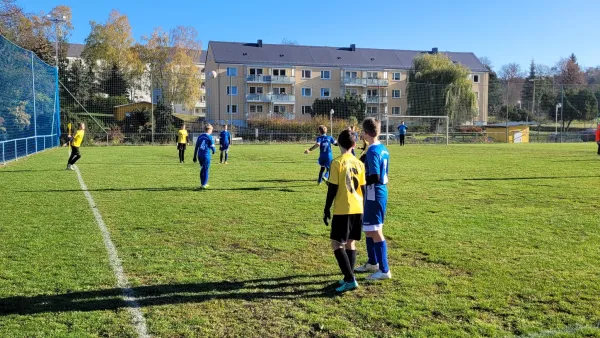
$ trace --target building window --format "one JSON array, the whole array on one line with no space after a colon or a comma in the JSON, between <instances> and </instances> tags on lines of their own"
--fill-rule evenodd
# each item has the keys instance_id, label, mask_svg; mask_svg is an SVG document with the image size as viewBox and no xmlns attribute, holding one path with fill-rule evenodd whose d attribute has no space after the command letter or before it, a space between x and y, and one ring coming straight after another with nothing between
<instances>
[{"instance_id":1,"label":"building window","mask_svg":"<svg viewBox=\"0 0 600 338\"><path fill-rule=\"evenodd\" d=\"M286 107L281 105L276 105L272 108L274 109L273 112L276 113L282 114L286 112Z\"/></svg>"},{"instance_id":2,"label":"building window","mask_svg":"<svg viewBox=\"0 0 600 338\"><path fill-rule=\"evenodd\" d=\"M354 88L348 88L347 90L346 88L346 93L350 95L356 95L354 96L358 95L358 89Z\"/></svg>"},{"instance_id":3,"label":"building window","mask_svg":"<svg viewBox=\"0 0 600 338\"><path fill-rule=\"evenodd\" d=\"M392 98L401 98L401 90L392 90Z\"/></svg>"},{"instance_id":4,"label":"building window","mask_svg":"<svg viewBox=\"0 0 600 338\"><path fill-rule=\"evenodd\" d=\"M348 78L356 78L358 77L358 73L355 71L346 71L345 73L345 77Z\"/></svg>"},{"instance_id":5,"label":"building window","mask_svg":"<svg viewBox=\"0 0 600 338\"><path fill-rule=\"evenodd\" d=\"M273 69L272 71L274 76L286 76L286 70L284 69Z\"/></svg>"},{"instance_id":6,"label":"building window","mask_svg":"<svg viewBox=\"0 0 600 338\"><path fill-rule=\"evenodd\" d=\"M261 68L250 68L249 70L249 74L259 76L263 74L263 69Z\"/></svg>"},{"instance_id":7,"label":"building window","mask_svg":"<svg viewBox=\"0 0 600 338\"><path fill-rule=\"evenodd\" d=\"M252 94L263 94L263 87L249 87L249 93Z\"/></svg>"},{"instance_id":8,"label":"building window","mask_svg":"<svg viewBox=\"0 0 600 338\"><path fill-rule=\"evenodd\" d=\"M370 79L378 79L378 72L367 72L367 78Z\"/></svg>"},{"instance_id":9,"label":"building window","mask_svg":"<svg viewBox=\"0 0 600 338\"><path fill-rule=\"evenodd\" d=\"M321 88L321 97L330 97L331 95L330 88Z\"/></svg>"},{"instance_id":10,"label":"building window","mask_svg":"<svg viewBox=\"0 0 600 338\"><path fill-rule=\"evenodd\" d=\"M376 89L368 89L367 92L367 96L370 97L374 97L378 96L378 90Z\"/></svg>"},{"instance_id":11,"label":"building window","mask_svg":"<svg viewBox=\"0 0 600 338\"><path fill-rule=\"evenodd\" d=\"M397 106L398 107L392 107L392 114L395 115L400 115L401 113L401 107Z\"/></svg>"},{"instance_id":12,"label":"building window","mask_svg":"<svg viewBox=\"0 0 600 338\"><path fill-rule=\"evenodd\" d=\"M262 113L263 111L263 106L261 105L250 105L250 113Z\"/></svg>"},{"instance_id":13,"label":"building window","mask_svg":"<svg viewBox=\"0 0 600 338\"><path fill-rule=\"evenodd\" d=\"M473 82L475 83L479 83L479 75L474 74L473 77Z\"/></svg>"},{"instance_id":14,"label":"building window","mask_svg":"<svg viewBox=\"0 0 600 338\"><path fill-rule=\"evenodd\" d=\"M274 87L273 90L273 94L278 95L285 95L286 93L286 88L284 87Z\"/></svg>"},{"instance_id":15,"label":"building window","mask_svg":"<svg viewBox=\"0 0 600 338\"><path fill-rule=\"evenodd\" d=\"M231 105L233 106L227 105L227 113L236 114L238 112L237 107L237 105Z\"/></svg>"},{"instance_id":16,"label":"building window","mask_svg":"<svg viewBox=\"0 0 600 338\"><path fill-rule=\"evenodd\" d=\"M331 72L329 71L321 71L321 79L331 79Z\"/></svg>"},{"instance_id":17,"label":"building window","mask_svg":"<svg viewBox=\"0 0 600 338\"><path fill-rule=\"evenodd\" d=\"M312 112L312 106L308 105L304 105L306 106L302 106L302 114L311 114Z\"/></svg>"},{"instance_id":18,"label":"building window","mask_svg":"<svg viewBox=\"0 0 600 338\"><path fill-rule=\"evenodd\" d=\"M236 96L237 96L238 93L237 86L231 86L233 87L227 86L227 95Z\"/></svg>"},{"instance_id":19,"label":"building window","mask_svg":"<svg viewBox=\"0 0 600 338\"><path fill-rule=\"evenodd\" d=\"M302 78L305 79L310 79L312 75L312 71L310 70L302 70Z\"/></svg>"},{"instance_id":20,"label":"building window","mask_svg":"<svg viewBox=\"0 0 600 338\"><path fill-rule=\"evenodd\" d=\"M233 67L227 67L227 76L234 77L238 76L237 75L237 68Z\"/></svg>"},{"instance_id":21,"label":"building window","mask_svg":"<svg viewBox=\"0 0 600 338\"><path fill-rule=\"evenodd\" d=\"M367 107L367 114L370 115L376 115L377 113L377 107Z\"/></svg>"},{"instance_id":22,"label":"building window","mask_svg":"<svg viewBox=\"0 0 600 338\"><path fill-rule=\"evenodd\" d=\"M392 77L394 81L400 81L401 79L401 73L399 72L395 72Z\"/></svg>"},{"instance_id":23,"label":"building window","mask_svg":"<svg viewBox=\"0 0 600 338\"><path fill-rule=\"evenodd\" d=\"M302 96L308 96L308 97L312 96L312 88L302 88Z\"/></svg>"}]
</instances>

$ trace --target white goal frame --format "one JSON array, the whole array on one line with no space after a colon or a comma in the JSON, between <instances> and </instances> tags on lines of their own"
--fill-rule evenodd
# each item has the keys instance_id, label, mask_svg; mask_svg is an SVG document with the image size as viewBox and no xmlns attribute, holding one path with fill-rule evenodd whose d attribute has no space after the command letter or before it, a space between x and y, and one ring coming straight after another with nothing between
<instances>
[{"instance_id":1,"label":"white goal frame","mask_svg":"<svg viewBox=\"0 0 600 338\"><path fill-rule=\"evenodd\" d=\"M403 115L391 115L392 117L397 118L407 118L405 119L414 118L428 118L445 119L446 121L446 145L449 145L449 117L447 116L423 116ZM386 125L386 145L389 145L389 138L387 135L389 135L389 119L390 115L388 113L386 116L385 114Z\"/></svg>"}]
</instances>

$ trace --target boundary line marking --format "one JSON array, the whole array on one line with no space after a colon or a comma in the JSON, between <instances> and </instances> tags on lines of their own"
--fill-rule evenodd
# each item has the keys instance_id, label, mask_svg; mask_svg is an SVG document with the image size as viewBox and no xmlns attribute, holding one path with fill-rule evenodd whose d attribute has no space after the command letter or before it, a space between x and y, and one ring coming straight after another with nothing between
<instances>
[{"instance_id":1,"label":"boundary line marking","mask_svg":"<svg viewBox=\"0 0 600 338\"><path fill-rule=\"evenodd\" d=\"M132 322L140 338L149 338L146 322L141 310L140 306L136 299L135 294L129 283L128 279L123 269L121 260L118 255L117 250L110 236L110 233L107 228L98 209L92 196L83 180L81 173L78 167L74 165L78 180L85 196L92 210L99 228L102 234L103 239L108 255L110 265L117 280L117 285L121 290L123 299L128 306L127 308L132 317Z\"/></svg>"}]
</instances>

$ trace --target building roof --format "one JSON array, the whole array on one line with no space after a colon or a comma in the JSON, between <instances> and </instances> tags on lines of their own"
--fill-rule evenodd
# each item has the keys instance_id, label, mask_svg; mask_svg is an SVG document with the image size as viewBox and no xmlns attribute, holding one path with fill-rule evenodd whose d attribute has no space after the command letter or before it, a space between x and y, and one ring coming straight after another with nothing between
<instances>
[{"instance_id":1,"label":"building roof","mask_svg":"<svg viewBox=\"0 0 600 338\"><path fill-rule=\"evenodd\" d=\"M85 47L85 44L69 44L67 55L68 58L81 58L81 56ZM200 59L198 63L205 64L206 62L207 56L207 52L206 50L202 50L200 57Z\"/></svg>"},{"instance_id":2,"label":"building roof","mask_svg":"<svg viewBox=\"0 0 600 338\"><path fill-rule=\"evenodd\" d=\"M225 42L212 41L208 44L212 49L213 57L217 63L269 65L278 65L349 68L366 69L410 69L415 56L425 53L432 53L432 51L418 51L364 48L311 46L273 44L251 43ZM481 63L474 53L468 52L443 52L452 60L474 71L481 72L487 72L487 68Z\"/></svg>"}]
</instances>

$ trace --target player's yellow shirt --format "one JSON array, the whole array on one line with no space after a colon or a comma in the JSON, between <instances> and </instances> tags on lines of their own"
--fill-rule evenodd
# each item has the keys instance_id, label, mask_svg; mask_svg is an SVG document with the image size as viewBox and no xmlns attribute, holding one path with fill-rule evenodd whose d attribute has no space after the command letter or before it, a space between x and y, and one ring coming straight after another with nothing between
<instances>
[{"instance_id":1,"label":"player's yellow shirt","mask_svg":"<svg viewBox=\"0 0 600 338\"><path fill-rule=\"evenodd\" d=\"M362 214L364 209L363 202L363 192L361 187L366 184L365 172L365 168L363 163L350 153L348 153L335 158L331 164L329 182L339 186L334 200L333 215Z\"/></svg>"},{"instance_id":2,"label":"player's yellow shirt","mask_svg":"<svg viewBox=\"0 0 600 338\"><path fill-rule=\"evenodd\" d=\"M178 133L178 143L184 144L182 143L187 143L187 140L188 134L187 130L179 130Z\"/></svg>"},{"instance_id":3,"label":"player's yellow shirt","mask_svg":"<svg viewBox=\"0 0 600 338\"><path fill-rule=\"evenodd\" d=\"M75 134L72 141L72 146L76 147L80 147L83 141L84 135L85 134L84 130L78 130Z\"/></svg>"}]
</instances>

